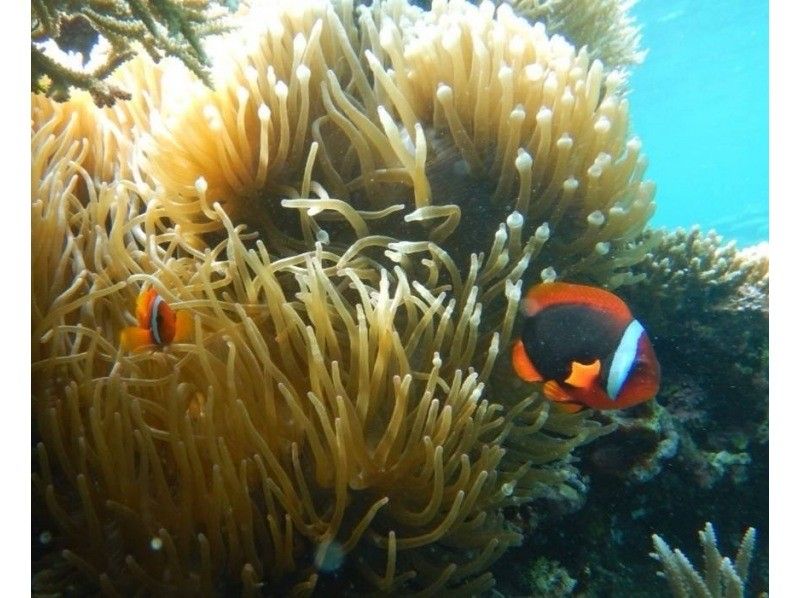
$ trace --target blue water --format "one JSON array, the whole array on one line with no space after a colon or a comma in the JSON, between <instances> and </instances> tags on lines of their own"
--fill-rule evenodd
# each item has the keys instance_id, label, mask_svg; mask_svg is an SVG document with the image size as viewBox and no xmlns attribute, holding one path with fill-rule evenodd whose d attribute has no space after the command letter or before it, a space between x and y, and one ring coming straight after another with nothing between
<instances>
[{"instance_id":1,"label":"blue water","mask_svg":"<svg viewBox=\"0 0 800 598\"><path fill-rule=\"evenodd\" d=\"M768 2L764 0L731 0L724 2L713 0L640 0L632 12L643 27L643 46L650 49L644 64L633 70L631 97L632 129L642 139L650 164L646 176L656 182L658 207L651 223L655 226L678 227L699 224L705 229L714 228L728 240L736 239L739 248L768 239Z\"/></svg>"}]
</instances>

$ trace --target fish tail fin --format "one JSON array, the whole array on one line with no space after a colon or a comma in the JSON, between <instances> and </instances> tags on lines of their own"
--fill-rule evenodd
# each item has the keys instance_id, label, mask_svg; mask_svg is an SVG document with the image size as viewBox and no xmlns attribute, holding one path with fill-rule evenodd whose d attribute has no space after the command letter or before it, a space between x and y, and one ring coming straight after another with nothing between
<instances>
[{"instance_id":1,"label":"fish tail fin","mask_svg":"<svg viewBox=\"0 0 800 598\"><path fill-rule=\"evenodd\" d=\"M149 330L138 327L125 327L120 334L120 344L124 352L131 352L153 344L153 342Z\"/></svg>"},{"instance_id":2,"label":"fish tail fin","mask_svg":"<svg viewBox=\"0 0 800 598\"><path fill-rule=\"evenodd\" d=\"M175 335L172 342L180 343L188 341L192 335L193 327L193 319L191 313L185 310L180 310L176 312Z\"/></svg>"}]
</instances>

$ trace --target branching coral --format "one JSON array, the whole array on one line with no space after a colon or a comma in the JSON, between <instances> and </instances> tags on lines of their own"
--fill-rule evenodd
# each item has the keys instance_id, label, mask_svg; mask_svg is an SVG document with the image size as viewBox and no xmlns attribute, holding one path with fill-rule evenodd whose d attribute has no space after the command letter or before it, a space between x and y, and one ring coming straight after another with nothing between
<instances>
[{"instance_id":1,"label":"branching coral","mask_svg":"<svg viewBox=\"0 0 800 598\"><path fill-rule=\"evenodd\" d=\"M653 534L653 544L656 552L650 555L661 563L663 571L658 574L665 577L669 583L673 596L688 598L719 598L723 596L743 598L748 576L748 571L755 547L756 531L752 526L745 533L742 539L734 561L727 557L723 558L717 546L717 539L712 525L707 523L704 530L699 531L699 535L704 555L704 576L700 575L683 553L678 549L672 550L658 534Z\"/></svg>"},{"instance_id":2,"label":"branching coral","mask_svg":"<svg viewBox=\"0 0 800 598\"><path fill-rule=\"evenodd\" d=\"M614 286L630 278L614 272L641 259L646 249L634 241L654 209L652 183L641 182L645 164L639 139L628 139L628 104L618 95L619 77L557 37L549 39L541 26L532 26L503 7L437 2L428 14L397 0L361 8L356 22L351 4L331 5L311 1L300 9L293 3L277 3L248 19L255 24L242 37L255 40L219 59L218 90L197 95L177 118L156 127L144 145L141 169L152 174L172 218L201 235L215 225L207 206L218 200L237 222L247 222L263 232L271 250L288 253L329 241L346 249L355 239L385 248L388 241L434 241L464 267L473 249L489 253L497 225L510 218L523 245L543 225L542 234L558 233L542 258L561 275L592 278Z\"/></svg>"},{"instance_id":3,"label":"branching coral","mask_svg":"<svg viewBox=\"0 0 800 598\"><path fill-rule=\"evenodd\" d=\"M651 311L669 313L674 317L680 312L695 311L729 311L759 313L768 313L769 273L769 257L762 246L739 251L733 241L723 245L721 237L714 232L703 234L698 226L688 231L681 229L673 232L649 231L645 234L658 241L644 259L634 267L634 271L642 275L642 283L636 285L647 298Z\"/></svg>"},{"instance_id":4,"label":"branching coral","mask_svg":"<svg viewBox=\"0 0 800 598\"><path fill-rule=\"evenodd\" d=\"M207 70L209 60L200 42L202 37L229 30L219 6L206 0L141 0L70 2L54 0L37 0L32 3L31 22L31 54L31 83L33 91L62 102L70 98L71 88L86 90L98 106L111 106L119 99L131 99L131 93L107 79L119 67L137 55L134 44L139 44L156 63L165 56L174 56L207 85L211 84ZM108 46L100 64L94 64L88 72L79 65L67 65L56 54L79 49L86 65L91 50L99 44L100 35ZM50 42L52 51L46 51L46 42Z\"/></svg>"},{"instance_id":5,"label":"branching coral","mask_svg":"<svg viewBox=\"0 0 800 598\"><path fill-rule=\"evenodd\" d=\"M48 512L51 555L37 565L36 588L44 592L70 585L126 594L132 591L214 593L235 587L275 594L310 592L332 558L360 572L358 586L389 592L457 587L467 594L492 585L486 567L520 536L504 522L501 507L522 503L561 484L570 471L544 467L605 430L582 415L550 414L546 403L533 396L502 404L484 394L501 347L506 345L519 298L520 282L489 260L480 268L476 257L466 279L457 283L447 267L435 268L435 250L426 284L408 278L404 269L382 270L358 255L340 256L321 249L274 261L261 241L247 248L248 237L217 204L211 208L226 232L222 243L198 252L166 218L166 208L131 181L93 184L75 156L87 142L42 146L32 209L33 250L33 411L38 438L34 482ZM153 285L173 306L193 312L196 333L189 343L131 355L121 353L115 341L120 329L131 322L135 293L144 284ZM78 176L88 183L85 201L73 192ZM480 299L505 306L483 314ZM500 295L488 295L500 283Z\"/></svg>"},{"instance_id":6,"label":"branching coral","mask_svg":"<svg viewBox=\"0 0 800 598\"><path fill-rule=\"evenodd\" d=\"M640 64L645 59L646 51L641 50L641 29L629 12L637 0L503 0L508 2L518 14L533 22L543 22L550 34L560 34L577 47L586 46L592 59L600 59L607 68L617 69L624 73L631 67Z\"/></svg>"}]
</instances>

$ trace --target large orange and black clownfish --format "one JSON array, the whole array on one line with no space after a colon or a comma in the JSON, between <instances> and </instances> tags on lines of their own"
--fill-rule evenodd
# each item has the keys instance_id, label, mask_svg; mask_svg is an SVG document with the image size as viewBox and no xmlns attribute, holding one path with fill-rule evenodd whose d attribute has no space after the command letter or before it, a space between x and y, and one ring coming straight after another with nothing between
<instances>
[{"instance_id":1,"label":"large orange and black clownfish","mask_svg":"<svg viewBox=\"0 0 800 598\"><path fill-rule=\"evenodd\" d=\"M655 397L660 385L660 366L649 338L642 325L634 319L626 304L617 296L600 288L557 282L533 286L523 301L522 308L525 318L522 324L521 337L512 347L512 364L518 376L528 382L544 382L544 396L560 405L563 411L576 412L586 407L597 409L618 409L632 406Z\"/></svg>"},{"instance_id":2,"label":"large orange and black clownfish","mask_svg":"<svg viewBox=\"0 0 800 598\"><path fill-rule=\"evenodd\" d=\"M164 346L173 342L182 342L188 339L192 326L191 314L182 310L174 311L158 293L152 287L141 291L137 298L136 305L136 315L138 326L124 328L120 334L120 343L123 351L131 351L150 346Z\"/></svg>"}]
</instances>

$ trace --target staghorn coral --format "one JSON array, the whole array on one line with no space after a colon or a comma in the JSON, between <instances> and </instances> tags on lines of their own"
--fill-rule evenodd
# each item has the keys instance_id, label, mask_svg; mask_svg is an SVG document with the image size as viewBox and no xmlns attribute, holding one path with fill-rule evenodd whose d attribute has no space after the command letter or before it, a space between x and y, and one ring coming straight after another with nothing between
<instances>
[{"instance_id":1,"label":"staghorn coral","mask_svg":"<svg viewBox=\"0 0 800 598\"><path fill-rule=\"evenodd\" d=\"M321 249L275 260L217 205L211 207L226 234L218 245L198 251L167 218L167 208L140 183L122 179L110 183L94 182L79 160L88 145L66 130L35 137L32 274L33 403L38 524L46 553L35 566L34 590L44 592L72 589L110 593L222 593L238 589L275 595L310 593L333 560L357 571L355 591L371 588L386 592L456 588L467 594L491 586L487 566L521 536L504 522L501 509L558 489L573 474L571 465L554 466L577 445L607 431L583 415L555 414L539 397L496 396L495 362L508 341L520 291L521 269L473 259L466 278L435 262L439 253L432 249L425 283L408 278L405 268L382 269L355 253L343 256ZM190 343L130 355L122 354L115 343L120 329L131 322L135 295L143 283L153 285L173 306L193 313L196 334ZM78 179L85 181L85 197L75 193ZM507 245L493 259L508 260Z\"/></svg>"},{"instance_id":2,"label":"staghorn coral","mask_svg":"<svg viewBox=\"0 0 800 598\"><path fill-rule=\"evenodd\" d=\"M355 241L360 251L370 247L379 260L391 241L434 242L450 254L459 267L467 267L472 252L490 254L498 225L509 219L513 228L503 233L524 246L536 230L555 237L541 259L563 277L594 279L613 287L631 280L627 267L643 258L648 247L635 240L653 211L653 184L641 181L646 164L638 138L628 139L628 101L620 96L620 78L558 37L548 38L541 24L533 27L504 7L436 2L428 13L398 0L353 9L352 3L284 2L242 8L248 27L215 60L216 89L196 93L173 119L160 119L142 140L137 169L151 178L171 216L188 233L202 235L219 226L207 206L217 200L236 222L245 222L259 231L271 250L284 255L310 248L317 240L342 253Z\"/></svg>"},{"instance_id":3,"label":"staghorn coral","mask_svg":"<svg viewBox=\"0 0 800 598\"><path fill-rule=\"evenodd\" d=\"M86 90L98 107L114 105L117 99L130 100L132 94L108 79L116 69L137 55L136 44L144 49L154 62L166 56L174 56L207 85L211 85L207 70L209 60L200 42L200 38L230 30L218 3L205 0L138 0L71 2L55 0L37 0L32 3L31 20L31 89L61 102L69 99L74 89ZM77 51L83 55L83 65L67 59L65 52ZM90 60L90 54L98 54Z\"/></svg>"},{"instance_id":4,"label":"staghorn coral","mask_svg":"<svg viewBox=\"0 0 800 598\"><path fill-rule=\"evenodd\" d=\"M607 68L620 70L626 78L630 68L643 62L647 52L640 48L641 38L641 28L629 13L637 0L503 0L511 5L517 13L532 22L544 22L549 33L562 35L571 43L580 48L586 45L591 59L600 59Z\"/></svg>"},{"instance_id":5,"label":"staghorn coral","mask_svg":"<svg viewBox=\"0 0 800 598\"><path fill-rule=\"evenodd\" d=\"M698 532L704 555L704 576L700 575L691 563L679 549L672 550L661 537L656 534L652 536L655 553L651 553L652 557L661 563L663 570L659 575L666 578L674 597L711 598L719 598L723 596L743 598L748 578L748 571L755 547L756 531L753 527L747 529L741 541L734 561L727 557L723 558L718 549L716 535L711 523L706 523L705 529Z\"/></svg>"}]
</instances>

